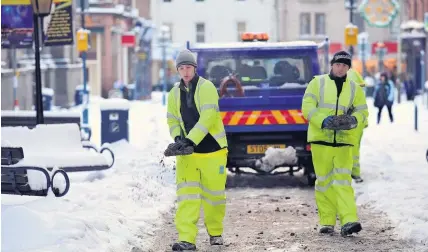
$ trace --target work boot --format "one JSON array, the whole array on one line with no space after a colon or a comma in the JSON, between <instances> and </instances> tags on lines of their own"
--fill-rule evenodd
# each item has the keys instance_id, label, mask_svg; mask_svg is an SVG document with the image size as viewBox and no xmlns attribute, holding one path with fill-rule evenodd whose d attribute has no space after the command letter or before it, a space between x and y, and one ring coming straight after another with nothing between
<instances>
[{"instance_id":1,"label":"work boot","mask_svg":"<svg viewBox=\"0 0 428 252\"><path fill-rule=\"evenodd\" d=\"M210 236L210 244L213 245L223 245L223 240L222 236Z\"/></svg>"},{"instance_id":2,"label":"work boot","mask_svg":"<svg viewBox=\"0 0 428 252\"><path fill-rule=\"evenodd\" d=\"M319 229L319 232L322 234L330 234L334 233L334 226L326 225L325 225L323 226Z\"/></svg>"},{"instance_id":3,"label":"work boot","mask_svg":"<svg viewBox=\"0 0 428 252\"><path fill-rule=\"evenodd\" d=\"M189 243L190 242L181 241L179 242L174 243L172 247L172 251L195 251L196 249L196 248L195 244Z\"/></svg>"},{"instance_id":4,"label":"work boot","mask_svg":"<svg viewBox=\"0 0 428 252\"><path fill-rule=\"evenodd\" d=\"M363 182L363 178L362 180L361 176L351 175L353 176L351 176L353 180L357 183L359 183Z\"/></svg>"},{"instance_id":5,"label":"work boot","mask_svg":"<svg viewBox=\"0 0 428 252\"><path fill-rule=\"evenodd\" d=\"M345 237L349 235L352 235L353 233L357 233L361 231L362 229L362 227L360 223L358 222L349 222L342 226L341 230L341 234L344 238Z\"/></svg>"}]
</instances>

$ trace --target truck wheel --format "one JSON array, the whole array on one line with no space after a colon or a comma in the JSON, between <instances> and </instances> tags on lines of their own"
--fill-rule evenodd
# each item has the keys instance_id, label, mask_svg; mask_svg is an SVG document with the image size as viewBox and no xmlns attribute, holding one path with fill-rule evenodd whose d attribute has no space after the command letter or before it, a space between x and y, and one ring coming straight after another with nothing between
<instances>
[{"instance_id":1,"label":"truck wheel","mask_svg":"<svg viewBox=\"0 0 428 252\"><path fill-rule=\"evenodd\" d=\"M315 185L316 177L315 173L314 172L310 172L308 175L307 173L307 177L308 185L312 187Z\"/></svg>"},{"instance_id":2,"label":"truck wheel","mask_svg":"<svg viewBox=\"0 0 428 252\"><path fill-rule=\"evenodd\" d=\"M313 186L315 185L316 177L314 170L313 164L312 161L305 163L305 168L304 173L306 174L307 178L308 185L312 187Z\"/></svg>"},{"instance_id":3,"label":"truck wheel","mask_svg":"<svg viewBox=\"0 0 428 252\"><path fill-rule=\"evenodd\" d=\"M428 161L428 150L427 148L426 157L427 163Z\"/></svg>"}]
</instances>

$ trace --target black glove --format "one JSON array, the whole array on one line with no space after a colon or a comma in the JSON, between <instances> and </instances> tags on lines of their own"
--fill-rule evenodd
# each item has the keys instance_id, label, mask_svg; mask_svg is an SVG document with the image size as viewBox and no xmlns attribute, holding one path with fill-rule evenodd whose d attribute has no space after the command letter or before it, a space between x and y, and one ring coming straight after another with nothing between
<instances>
[{"instance_id":1,"label":"black glove","mask_svg":"<svg viewBox=\"0 0 428 252\"><path fill-rule=\"evenodd\" d=\"M170 144L163 154L166 156L171 156L188 155L192 154L194 151L195 144L189 139L187 138L183 138L185 139L178 139L177 142Z\"/></svg>"},{"instance_id":2,"label":"black glove","mask_svg":"<svg viewBox=\"0 0 428 252\"><path fill-rule=\"evenodd\" d=\"M356 118L357 117L345 114L344 115L336 116L334 116L324 128L332 130L348 130L356 128L358 124L358 123Z\"/></svg>"},{"instance_id":3,"label":"black glove","mask_svg":"<svg viewBox=\"0 0 428 252\"><path fill-rule=\"evenodd\" d=\"M176 136L174 139L175 144L176 143L182 139L181 136Z\"/></svg>"}]
</instances>

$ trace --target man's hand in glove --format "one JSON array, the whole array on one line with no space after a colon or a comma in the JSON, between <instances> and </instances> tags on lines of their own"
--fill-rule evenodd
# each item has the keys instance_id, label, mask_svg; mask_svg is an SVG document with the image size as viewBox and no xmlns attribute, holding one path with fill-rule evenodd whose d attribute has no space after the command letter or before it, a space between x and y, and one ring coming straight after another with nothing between
<instances>
[{"instance_id":1,"label":"man's hand in glove","mask_svg":"<svg viewBox=\"0 0 428 252\"><path fill-rule=\"evenodd\" d=\"M325 129L332 129L333 125L333 121L334 121L336 116L329 116L323 120L322 124L322 128Z\"/></svg>"},{"instance_id":2,"label":"man's hand in glove","mask_svg":"<svg viewBox=\"0 0 428 252\"><path fill-rule=\"evenodd\" d=\"M175 138L176 142L169 145L167 149L165 150L164 155L167 156L171 156L188 155L192 154L194 150L194 143L190 140L188 138L180 139Z\"/></svg>"},{"instance_id":3,"label":"man's hand in glove","mask_svg":"<svg viewBox=\"0 0 428 252\"><path fill-rule=\"evenodd\" d=\"M335 122L337 125L337 130L350 130L356 128L358 124L358 122L355 116L347 115L349 114L343 114L345 115L341 115L336 118Z\"/></svg>"}]
</instances>

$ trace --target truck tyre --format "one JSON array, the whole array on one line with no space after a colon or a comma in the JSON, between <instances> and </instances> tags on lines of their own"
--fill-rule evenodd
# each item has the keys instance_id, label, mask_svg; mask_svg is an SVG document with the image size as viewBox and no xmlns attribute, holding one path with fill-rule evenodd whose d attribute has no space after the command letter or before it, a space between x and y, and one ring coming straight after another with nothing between
<instances>
[{"instance_id":1,"label":"truck tyre","mask_svg":"<svg viewBox=\"0 0 428 252\"><path fill-rule=\"evenodd\" d=\"M316 177L316 176L314 172L311 172L307 174L307 177L308 185L312 187L315 185Z\"/></svg>"},{"instance_id":2,"label":"truck tyre","mask_svg":"<svg viewBox=\"0 0 428 252\"><path fill-rule=\"evenodd\" d=\"M428 161L428 150L427 148L426 157L427 163Z\"/></svg>"},{"instance_id":3,"label":"truck tyre","mask_svg":"<svg viewBox=\"0 0 428 252\"><path fill-rule=\"evenodd\" d=\"M314 170L313 164L311 159L310 162L306 162L305 165L304 169L304 174L306 174L307 178L308 185L312 187L313 186L315 185L316 177Z\"/></svg>"}]
</instances>

